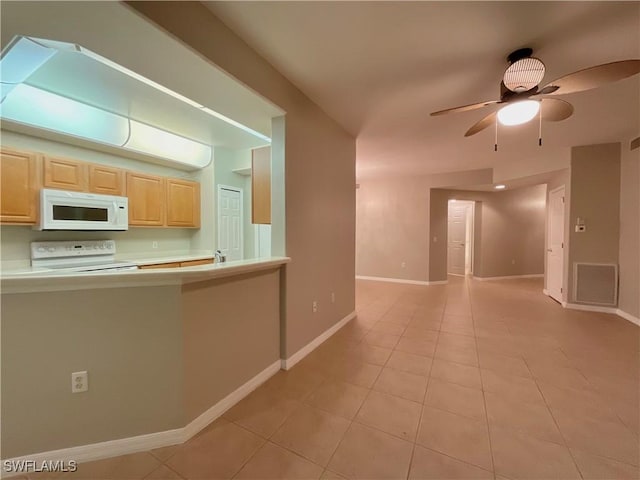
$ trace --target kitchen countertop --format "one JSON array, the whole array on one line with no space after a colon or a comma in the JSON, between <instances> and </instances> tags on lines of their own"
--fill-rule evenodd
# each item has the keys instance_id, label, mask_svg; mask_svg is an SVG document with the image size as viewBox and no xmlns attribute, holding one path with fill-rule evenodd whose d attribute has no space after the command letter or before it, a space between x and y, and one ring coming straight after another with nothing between
<instances>
[{"instance_id":1,"label":"kitchen countertop","mask_svg":"<svg viewBox=\"0 0 640 480\"><path fill-rule=\"evenodd\" d=\"M189 267L115 271L111 272L67 272L56 270L26 268L11 270L3 270L0 279L0 286L3 294L105 288L136 287L185 284L232 276L258 271L278 268L292 260L288 257L265 257L261 258L217 263ZM140 260L147 264L194 260L211 257L193 254L197 256L179 256L180 260L170 260L177 257L156 257L152 262L147 262L151 258ZM119 260L135 261L118 256Z\"/></svg>"}]
</instances>

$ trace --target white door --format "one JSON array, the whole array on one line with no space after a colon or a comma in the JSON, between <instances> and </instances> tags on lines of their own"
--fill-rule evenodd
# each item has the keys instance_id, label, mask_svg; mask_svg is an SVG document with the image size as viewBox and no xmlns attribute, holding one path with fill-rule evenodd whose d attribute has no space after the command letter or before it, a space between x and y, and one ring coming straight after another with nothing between
<instances>
[{"instance_id":1,"label":"white door","mask_svg":"<svg viewBox=\"0 0 640 480\"><path fill-rule=\"evenodd\" d=\"M547 294L559 302L563 302L562 295L563 271L564 255L563 251L564 243L564 219L565 211L564 200L565 188L564 186L549 192L548 218L547 244L546 267L546 276Z\"/></svg>"},{"instance_id":2,"label":"white door","mask_svg":"<svg viewBox=\"0 0 640 480\"><path fill-rule=\"evenodd\" d=\"M467 236L467 221L468 205L450 201L448 209L448 247L447 262L448 266L447 273L455 275L465 275L465 265L466 251L465 244Z\"/></svg>"},{"instance_id":3,"label":"white door","mask_svg":"<svg viewBox=\"0 0 640 480\"><path fill-rule=\"evenodd\" d=\"M243 259L242 218L242 193L241 189L223 186L218 186L218 248L226 257L227 261L239 260Z\"/></svg>"}]
</instances>

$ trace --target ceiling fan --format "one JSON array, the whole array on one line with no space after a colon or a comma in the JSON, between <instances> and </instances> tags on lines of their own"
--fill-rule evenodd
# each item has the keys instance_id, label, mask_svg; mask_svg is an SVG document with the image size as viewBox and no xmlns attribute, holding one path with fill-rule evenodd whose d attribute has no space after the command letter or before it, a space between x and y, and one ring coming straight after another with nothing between
<instances>
[{"instance_id":1,"label":"ceiling fan","mask_svg":"<svg viewBox=\"0 0 640 480\"><path fill-rule=\"evenodd\" d=\"M578 92L596 88L628 77L640 73L640 59L619 61L595 66L574 72L559 78L539 89L539 85L545 75L545 64L539 59L532 56L533 50L529 48L521 48L511 53L507 58L509 65L504 74L500 86L500 99L476 103L433 112L431 117L449 113L469 111L492 105L504 104L499 110L489 114L476 123L465 133L465 137L473 135L494 124L511 125L519 125L527 122L539 115L540 121L562 121L573 114L573 106L569 103L551 96Z\"/></svg>"}]
</instances>

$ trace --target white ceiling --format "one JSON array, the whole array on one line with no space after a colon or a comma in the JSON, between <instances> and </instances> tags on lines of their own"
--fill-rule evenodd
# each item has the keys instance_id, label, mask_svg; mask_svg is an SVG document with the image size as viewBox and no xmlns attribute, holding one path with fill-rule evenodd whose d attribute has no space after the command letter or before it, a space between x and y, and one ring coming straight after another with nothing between
<instances>
[{"instance_id":1,"label":"white ceiling","mask_svg":"<svg viewBox=\"0 0 640 480\"><path fill-rule=\"evenodd\" d=\"M537 123L500 130L498 153L493 152L494 134L492 127L468 139L462 136L471 125L490 112L490 108L440 117L429 117L431 111L497 98L508 53L524 46L534 48L534 54L545 62L547 70L543 84L573 71L617 60L640 58L640 2L276 2L205 2L208 8L354 136L357 136L357 178L379 175L431 173L494 167L517 158L530 158L532 162L572 146L632 139L640 130L640 76L590 91L560 96L574 105L576 113L564 122L543 124L544 147L537 146Z\"/></svg>"}]
</instances>

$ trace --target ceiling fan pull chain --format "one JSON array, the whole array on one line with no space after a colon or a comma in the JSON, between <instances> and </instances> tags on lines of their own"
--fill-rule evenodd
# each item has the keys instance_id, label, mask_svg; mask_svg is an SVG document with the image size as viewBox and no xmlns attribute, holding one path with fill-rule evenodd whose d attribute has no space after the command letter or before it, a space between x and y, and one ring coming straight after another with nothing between
<instances>
[{"instance_id":1,"label":"ceiling fan pull chain","mask_svg":"<svg viewBox=\"0 0 640 480\"><path fill-rule=\"evenodd\" d=\"M494 151L497 152L498 150L498 119L496 115L495 124L495 136Z\"/></svg>"},{"instance_id":2,"label":"ceiling fan pull chain","mask_svg":"<svg viewBox=\"0 0 640 480\"><path fill-rule=\"evenodd\" d=\"M539 146L542 146L542 109L543 103L544 102L540 101L539 118Z\"/></svg>"}]
</instances>

